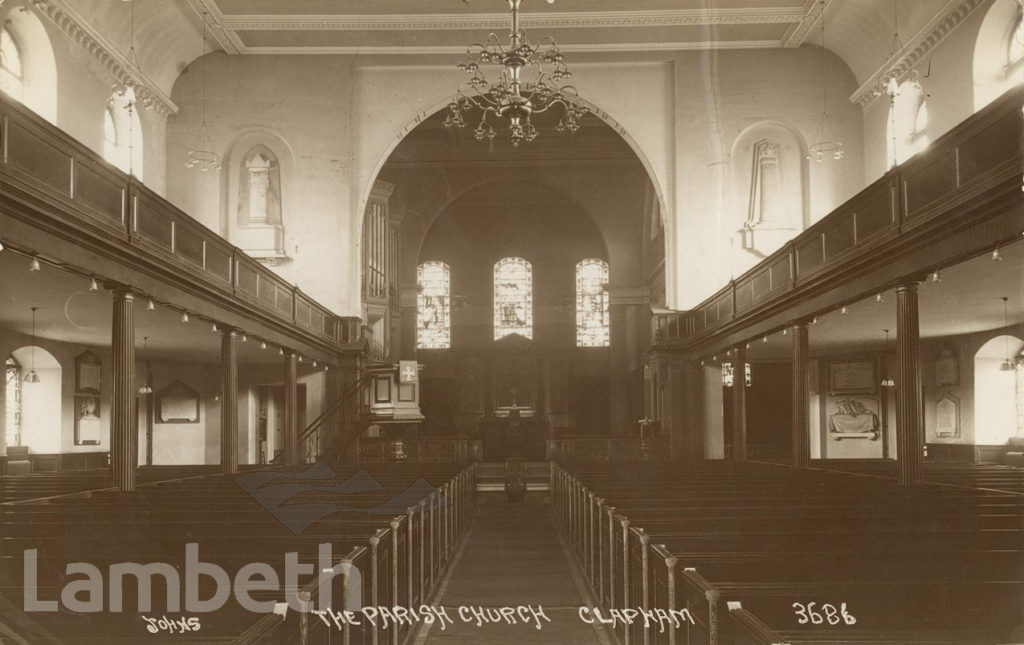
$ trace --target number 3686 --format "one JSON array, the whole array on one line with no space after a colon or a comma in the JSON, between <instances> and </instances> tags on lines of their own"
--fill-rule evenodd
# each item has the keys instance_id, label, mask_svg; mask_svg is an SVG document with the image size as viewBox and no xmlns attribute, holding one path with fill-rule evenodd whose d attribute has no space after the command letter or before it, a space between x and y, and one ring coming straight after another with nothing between
<instances>
[{"instance_id":1,"label":"number 3686","mask_svg":"<svg viewBox=\"0 0 1024 645\"><path fill-rule=\"evenodd\" d=\"M811 602L806 604L795 602L792 605L798 618L798 623L802 625L810 623L816 625L827 624L833 626L842 624L853 625L857 622L856 618L848 612L846 603L841 603L839 609L828 603L821 605L820 609L815 609L816 602Z\"/></svg>"}]
</instances>

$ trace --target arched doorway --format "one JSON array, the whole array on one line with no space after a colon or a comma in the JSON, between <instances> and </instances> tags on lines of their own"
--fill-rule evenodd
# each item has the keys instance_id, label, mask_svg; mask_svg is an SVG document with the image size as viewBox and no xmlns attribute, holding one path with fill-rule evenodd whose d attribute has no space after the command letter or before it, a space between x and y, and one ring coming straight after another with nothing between
<instances>
[{"instance_id":1,"label":"arched doorway","mask_svg":"<svg viewBox=\"0 0 1024 645\"><path fill-rule=\"evenodd\" d=\"M1018 358L1024 345L1024 341L1012 335L1000 335L989 340L979 348L974 357L974 428L976 445L1004 445L1009 438L1020 434L1024 420L1021 415L1022 398L1024 393L1021 388L1023 366Z\"/></svg>"}]
</instances>

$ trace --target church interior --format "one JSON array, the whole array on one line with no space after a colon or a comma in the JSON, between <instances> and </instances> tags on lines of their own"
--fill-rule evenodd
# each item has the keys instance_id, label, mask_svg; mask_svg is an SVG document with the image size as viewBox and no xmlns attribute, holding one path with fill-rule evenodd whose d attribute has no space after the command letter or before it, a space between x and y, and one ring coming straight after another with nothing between
<instances>
[{"instance_id":1,"label":"church interior","mask_svg":"<svg viewBox=\"0 0 1024 645\"><path fill-rule=\"evenodd\" d=\"M550 642L611 645L1024 644L1024 0L8 0L0 3L0 348L5 364L0 423L0 644L200 643L377 645Z\"/></svg>"}]
</instances>

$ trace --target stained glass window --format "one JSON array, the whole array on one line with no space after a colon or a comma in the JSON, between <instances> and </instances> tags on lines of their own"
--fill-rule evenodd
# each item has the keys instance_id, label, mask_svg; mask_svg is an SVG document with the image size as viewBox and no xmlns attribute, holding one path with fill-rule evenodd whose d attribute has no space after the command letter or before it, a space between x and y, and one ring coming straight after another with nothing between
<instances>
[{"instance_id":1,"label":"stained glass window","mask_svg":"<svg viewBox=\"0 0 1024 645\"><path fill-rule=\"evenodd\" d=\"M11 446L21 445L21 367L13 357L8 356L5 363L5 388L4 393L6 445Z\"/></svg>"},{"instance_id":2,"label":"stained glass window","mask_svg":"<svg viewBox=\"0 0 1024 645\"><path fill-rule=\"evenodd\" d=\"M510 257L498 261L494 268L494 339L498 340L509 334L516 333L528 338L533 338L532 268L529 262L521 258Z\"/></svg>"},{"instance_id":3,"label":"stained glass window","mask_svg":"<svg viewBox=\"0 0 1024 645\"><path fill-rule=\"evenodd\" d=\"M417 272L418 292L417 303L417 348L451 348L450 299L450 271L447 264L437 261L429 261L419 265Z\"/></svg>"},{"instance_id":4,"label":"stained glass window","mask_svg":"<svg viewBox=\"0 0 1024 645\"><path fill-rule=\"evenodd\" d=\"M23 78L21 56L17 46L8 29L0 29L0 90L9 96L18 100L22 100L23 88Z\"/></svg>"},{"instance_id":5,"label":"stained glass window","mask_svg":"<svg viewBox=\"0 0 1024 645\"><path fill-rule=\"evenodd\" d=\"M577 347L603 347L609 345L609 303L606 289L609 273L608 264L601 259L585 259L576 265L576 329Z\"/></svg>"}]
</instances>

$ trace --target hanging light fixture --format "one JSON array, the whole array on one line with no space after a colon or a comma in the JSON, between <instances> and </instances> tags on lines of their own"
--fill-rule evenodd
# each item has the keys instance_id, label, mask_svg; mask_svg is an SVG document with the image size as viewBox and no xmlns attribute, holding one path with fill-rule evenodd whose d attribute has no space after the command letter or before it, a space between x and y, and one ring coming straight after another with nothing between
<instances>
[{"instance_id":1,"label":"hanging light fixture","mask_svg":"<svg viewBox=\"0 0 1024 645\"><path fill-rule=\"evenodd\" d=\"M217 325L214 321L211 326L211 333L217 333L219 330Z\"/></svg>"},{"instance_id":2,"label":"hanging light fixture","mask_svg":"<svg viewBox=\"0 0 1024 645\"><path fill-rule=\"evenodd\" d=\"M146 308L147 311L154 311L155 309L155 305L154 301L150 298L148 301Z\"/></svg>"},{"instance_id":3,"label":"hanging light fixture","mask_svg":"<svg viewBox=\"0 0 1024 645\"><path fill-rule=\"evenodd\" d=\"M153 391L150 385L146 382L141 386L139 387L138 392L141 396L142 395L152 394ZM148 336L144 336L144 354L148 349Z\"/></svg>"},{"instance_id":4,"label":"hanging light fixture","mask_svg":"<svg viewBox=\"0 0 1024 645\"><path fill-rule=\"evenodd\" d=\"M99 290L99 286L94 276L91 280L89 287L89 291L91 292L95 292Z\"/></svg>"},{"instance_id":5,"label":"hanging light fixture","mask_svg":"<svg viewBox=\"0 0 1024 645\"><path fill-rule=\"evenodd\" d=\"M32 339L30 361L31 359L30 369L23 380L27 383L40 383L40 378L34 368L35 363L34 362L36 339L35 331L36 323L36 312L39 307L31 307L32 316L31 339Z\"/></svg>"},{"instance_id":6,"label":"hanging light fixture","mask_svg":"<svg viewBox=\"0 0 1024 645\"><path fill-rule=\"evenodd\" d=\"M222 168L220 155L213 151L213 143L208 133L206 117L206 67L204 63L200 71L202 79L201 84L201 123L197 135L196 147L188 152L185 167L191 169L197 169L202 172L206 172ZM203 41L202 58L207 52L207 33L208 25L206 12L202 12L203 30Z\"/></svg>"},{"instance_id":7,"label":"hanging light fixture","mask_svg":"<svg viewBox=\"0 0 1024 645\"><path fill-rule=\"evenodd\" d=\"M930 278L931 282L936 283L941 282L942 278L939 270L935 269L933 273L931 274Z\"/></svg>"},{"instance_id":8,"label":"hanging light fixture","mask_svg":"<svg viewBox=\"0 0 1024 645\"><path fill-rule=\"evenodd\" d=\"M41 266L39 260L33 256L30 261L29 266L29 272L37 272L41 271Z\"/></svg>"},{"instance_id":9,"label":"hanging light fixture","mask_svg":"<svg viewBox=\"0 0 1024 645\"><path fill-rule=\"evenodd\" d=\"M185 324L189 322L189 317L187 312L183 312L181 318L181 323Z\"/></svg>"},{"instance_id":10,"label":"hanging light fixture","mask_svg":"<svg viewBox=\"0 0 1024 645\"><path fill-rule=\"evenodd\" d=\"M248 339L246 334L244 332L241 336L241 340L243 343L247 342Z\"/></svg>"},{"instance_id":11,"label":"hanging light fixture","mask_svg":"<svg viewBox=\"0 0 1024 645\"><path fill-rule=\"evenodd\" d=\"M876 299L875 299L877 303L884 303L884 297L882 292L880 292L876 295Z\"/></svg>"},{"instance_id":12,"label":"hanging light fixture","mask_svg":"<svg viewBox=\"0 0 1024 645\"><path fill-rule=\"evenodd\" d=\"M991 258L994 261L1000 261L1003 259L999 249L997 246L993 251Z\"/></svg>"},{"instance_id":13,"label":"hanging light fixture","mask_svg":"<svg viewBox=\"0 0 1024 645\"><path fill-rule=\"evenodd\" d=\"M1005 333L1003 334L1004 342L1004 358L999 367L999 371L1012 371L1015 369L1013 360L1011 359L1008 344L1008 337ZM1008 297L1001 297L1004 307L1004 331L1007 326L1008 328Z\"/></svg>"},{"instance_id":14,"label":"hanging light fixture","mask_svg":"<svg viewBox=\"0 0 1024 645\"><path fill-rule=\"evenodd\" d=\"M532 45L521 26L519 13L522 0L507 0L511 15L511 28L508 47L504 46L498 36L491 32L484 44L476 43L467 48L466 58L456 67L470 75L470 79L462 84L450 104L444 124L447 129L466 127L465 113L479 109L481 117L473 136L478 140L487 139L492 146L497 132L488 118L507 119L508 139L514 149L523 141L532 142L539 134L531 120L533 114L541 113L558 106L563 112L555 131L574 133L579 129L579 119L590 110L581 103L575 86L563 83L572 76L556 43L551 37L544 37L538 45ZM501 68L495 81L488 81L481 68L482 64L494 64Z\"/></svg>"},{"instance_id":15,"label":"hanging light fixture","mask_svg":"<svg viewBox=\"0 0 1024 645\"><path fill-rule=\"evenodd\" d=\"M844 304L841 308L841 309L840 313L843 315L847 315L848 313L848 309L847 305Z\"/></svg>"},{"instance_id":16,"label":"hanging light fixture","mask_svg":"<svg viewBox=\"0 0 1024 645\"><path fill-rule=\"evenodd\" d=\"M267 349L267 345L265 341L262 341L261 344L261 348L262 350L266 350Z\"/></svg>"},{"instance_id":17,"label":"hanging light fixture","mask_svg":"<svg viewBox=\"0 0 1024 645\"><path fill-rule=\"evenodd\" d=\"M767 335L762 337L762 343L768 343L768 336Z\"/></svg>"},{"instance_id":18,"label":"hanging light fixture","mask_svg":"<svg viewBox=\"0 0 1024 645\"><path fill-rule=\"evenodd\" d=\"M882 379L881 384L882 387L889 388L895 387L895 382L891 375L887 373L885 377ZM885 349L889 348L888 347L889 337L889 329L882 329L885 334ZM884 357L883 360L884 363Z\"/></svg>"},{"instance_id":19,"label":"hanging light fixture","mask_svg":"<svg viewBox=\"0 0 1024 645\"><path fill-rule=\"evenodd\" d=\"M806 158L820 164L827 158L838 161L843 159L845 155L843 144L836 135L834 124L827 111L827 77L825 27L825 12L826 2L822 0L821 4L823 8L820 15L821 45L822 95L822 112L815 133L815 142L809 146Z\"/></svg>"}]
</instances>

